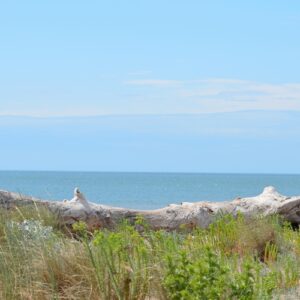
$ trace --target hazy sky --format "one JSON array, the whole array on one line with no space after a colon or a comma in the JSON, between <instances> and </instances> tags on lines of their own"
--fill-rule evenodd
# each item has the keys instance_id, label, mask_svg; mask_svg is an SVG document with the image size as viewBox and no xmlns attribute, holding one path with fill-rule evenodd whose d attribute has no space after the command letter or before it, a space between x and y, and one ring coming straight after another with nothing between
<instances>
[{"instance_id":1,"label":"hazy sky","mask_svg":"<svg viewBox=\"0 0 300 300\"><path fill-rule=\"evenodd\" d=\"M300 110L300 41L299 37L300 19L300 1L231 1L96 1L53 1L2 1L0 5L0 114L56 115L134 114L139 113L185 113L227 111L250 109L285 109Z\"/></svg>"},{"instance_id":2,"label":"hazy sky","mask_svg":"<svg viewBox=\"0 0 300 300\"><path fill-rule=\"evenodd\" d=\"M116 119L122 135L112 134L118 145L106 159L105 164L93 165L93 160L83 153L76 156L82 163L79 169L114 170L132 170L238 171L276 172L271 167L280 154L286 167L278 168L277 172L297 172L296 155L288 155L288 149L299 146L299 125L292 112L300 111L300 41L299 37L300 19L300 1L257 1L154 1L53 1L1 1L0 9L0 115L20 115L40 117L108 115L174 115L210 113L209 121L195 125L185 119L184 133L190 138L190 148L194 154L200 149L210 149L216 144L219 148L214 157L209 150L205 162L211 162L222 154L220 147L243 143L254 150L260 147L260 140L247 138L248 130L258 136L268 128L267 134L273 135L268 149L278 149L278 139L287 137L286 146L277 151L274 159L270 161L269 151L253 154L257 161L269 160L270 164L264 167L246 161L245 152L232 152L229 147L225 158L228 164L209 168L210 164L193 164L192 160L181 161L181 153L189 155L189 151L174 151L171 157L160 157L150 150L152 145L156 145L158 153L169 134L154 124L155 130L144 127L143 120L124 130L125 118ZM58 153L53 147L61 142L58 132L49 121L43 136L52 142L48 146L52 155L42 155L43 159L35 160L41 153L34 147L41 137L37 133L38 122L31 128L13 118L3 118L0 132L7 143L6 149L0 149L0 169L50 169L47 158L58 162L54 169L72 169L70 156L67 149ZM221 138L208 124L214 120L214 113L235 112L235 138L225 137L232 128L223 120L217 131L228 132ZM103 148L101 130L94 137L99 141L85 140L86 148L93 149L101 156ZM126 147L126 140L147 152L140 162L134 161L131 148ZM67 141L74 133L79 142L85 138L80 133L80 126L75 129L69 123L64 134ZM285 112L275 119L276 127L270 127L270 112L256 124L256 118L261 118L261 111ZM19 138L33 156L19 155L13 147ZM167 149L184 147L186 141L179 135L174 135ZM241 111L251 111L250 120L244 127L239 128L244 116ZM183 127L175 122L172 126L173 132L181 131ZM110 123L106 125L105 139L114 125ZM139 131L152 134L135 135L135 127L141 127ZM165 128L171 126L166 120L160 125ZM205 143L199 141L204 135L208 138ZM93 126L103 126L97 123L92 125L89 132L93 132ZM27 128L25 141L23 127ZM152 162L146 164L145 156ZM20 157L27 162L22 165ZM83 131L87 134L87 125Z\"/></svg>"},{"instance_id":3,"label":"hazy sky","mask_svg":"<svg viewBox=\"0 0 300 300\"><path fill-rule=\"evenodd\" d=\"M153 115L85 117L40 118L8 117L0 117L0 161L1 169L21 170L71 170L94 171L130 171L215 172L226 172L299 173L300 125L300 112L282 112L250 111L244 112L219 113L191 115Z\"/></svg>"}]
</instances>

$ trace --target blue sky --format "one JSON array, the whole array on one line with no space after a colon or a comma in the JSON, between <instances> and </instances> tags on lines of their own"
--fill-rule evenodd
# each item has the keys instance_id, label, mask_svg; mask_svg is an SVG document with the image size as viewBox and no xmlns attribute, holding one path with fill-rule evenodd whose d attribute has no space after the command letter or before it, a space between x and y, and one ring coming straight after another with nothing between
<instances>
[{"instance_id":1,"label":"blue sky","mask_svg":"<svg viewBox=\"0 0 300 300\"><path fill-rule=\"evenodd\" d=\"M300 119L300 112L249 111L239 112L185 115L148 115L52 118L0 117L0 136L2 143L0 150L0 156L1 168L5 170L56 170L107 171L195 172L282 173L299 173Z\"/></svg>"},{"instance_id":2,"label":"blue sky","mask_svg":"<svg viewBox=\"0 0 300 300\"><path fill-rule=\"evenodd\" d=\"M95 163L96 153L89 158L81 147L75 158L81 160L80 170L110 170L231 172L297 172L296 154L288 155L291 147L298 147L300 124L294 116L300 109L300 41L299 37L300 15L300 2L291 1L91 1L10 1L0 3L0 99L1 133L7 142L7 147L0 150L0 169L73 169L68 147L58 152L55 148L64 134L63 141L76 134L78 140L86 143L86 147L105 157L105 164ZM82 130L87 136L94 131L95 139L87 139L78 133L81 127L69 125L68 117L81 116L87 117L105 115L118 124L86 122ZM43 140L38 133L38 127L45 125L43 135L49 142L50 152L32 147ZM62 117L67 130L59 133L54 121L44 122L45 118ZM238 147L247 147L254 156L253 161L247 161L245 152L231 151L233 142ZM110 148L99 141L108 137L115 125L121 134L111 134L115 140ZM28 154L20 155L14 147L17 140L21 140L28 150ZM15 116L39 117L33 127ZM262 153L254 151L262 145L260 136L263 132L269 144ZM141 121L132 123L132 127L125 127L127 115L139 116ZM164 119L147 127L147 115L160 116ZM145 153L136 162L133 149L134 144ZM195 159L197 151L206 157L195 164L192 159L183 159L184 155ZM176 115L180 121L169 124L167 115ZM226 112L236 120L232 129ZM245 110L251 118L242 126ZM220 147L213 157L209 149L213 149L214 145ZM215 164L215 157L223 158L227 162ZM167 154L172 149L172 155L160 157L159 149ZM191 114L196 114L202 121L193 122ZM277 147L282 138L287 147ZM282 167L274 167L280 156ZM95 126L104 126L103 130L93 131ZM143 134L139 135L134 134L137 126ZM229 153L224 156L220 148L227 149ZM220 123L212 126L213 121L221 118ZM261 161L270 161L266 166L261 166ZM165 129L170 127L172 139ZM253 140L248 136L249 130L253 133ZM158 150L151 153L151 146ZM183 129L185 134L176 134ZM203 144L203 136L208 137ZM262 111L267 115L261 118ZM271 149L276 152L270 156ZM187 144L185 135L190 139Z\"/></svg>"}]
</instances>

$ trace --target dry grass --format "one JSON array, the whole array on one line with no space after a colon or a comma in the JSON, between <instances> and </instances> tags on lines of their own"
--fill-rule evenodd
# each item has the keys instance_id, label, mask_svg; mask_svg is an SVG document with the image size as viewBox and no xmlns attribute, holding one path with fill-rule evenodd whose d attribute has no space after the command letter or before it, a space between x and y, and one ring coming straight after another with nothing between
<instances>
[{"instance_id":1,"label":"dry grass","mask_svg":"<svg viewBox=\"0 0 300 300\"><path fill-rule=\"evenodd\" d=\"M0 299L114 299L166 299L171 296L164 282L168 271L167 259L177 260L179 253L185 252L191 261L201 261L206 248L212 249L233 276L243 276L245 262L250 262L253 268L263 273L254 279L256 292L276 290L276 286L282 289L297 288L299 281L300 253L300 233L292 230L288 225L282 226L277 218L249 220L240 217L236 219L225 216L206 230L195 229L188 232L174 233L146 230L142 235L126 223L122 224L117 230L112 232L105 230L88 234L83 223L75 225L76 238L66 233L68 230L60 226L57 219L44 208L38 209L32 207L0 212ZM17 227L24 221L32 219L37 220L44 226L50 226L54 229L49 236L29 236Z\"/></svg>"}]
</instances>

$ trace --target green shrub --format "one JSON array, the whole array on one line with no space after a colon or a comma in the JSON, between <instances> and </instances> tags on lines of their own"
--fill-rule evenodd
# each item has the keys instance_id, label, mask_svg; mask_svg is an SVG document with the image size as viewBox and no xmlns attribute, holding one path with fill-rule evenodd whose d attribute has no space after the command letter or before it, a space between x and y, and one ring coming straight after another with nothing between
<instances>
[{"instance_id":1,"label":"green shrub","mask_svg":"<svg viewBox=\"0 0 300 300\"><path fill-rule=\"evenodd\" d=\"M300 234L287 223L282 223L277 217L249 219L242 217L223 216L206 229L197 228L175 232L168 232L164 230L153 231L141 217L137 217L134 224L125 221L113 230L102 229L91 233L84 222L75 223L68 233L48 211L38 207L24 207L8 211L0 210L0 299L113 299L140 299L232 299L257 300L275 298L296 293L300 277Z\"/></svg>"},{"instance_id":2,"label":"green shrub","mask_svg":"<svg viewBox=\"0 0 300 300\"><path fill-rule=\"evenodd\" d=\"M261 298L269 298L272 292L275 288L276 284L270 275L265 275L261 281L260 266L253 261L246 261L243 265L240 271L234 270L218 255L207 247L199 259L195 261L191 261L188 257L186 252L181 252L178 258L168 257L168 270L165 278L164 283L169 292L170 298L176 300L190 300L195 299L208 300L231 299L256 299L259 294Z\"/></svg>"}]
</instances>

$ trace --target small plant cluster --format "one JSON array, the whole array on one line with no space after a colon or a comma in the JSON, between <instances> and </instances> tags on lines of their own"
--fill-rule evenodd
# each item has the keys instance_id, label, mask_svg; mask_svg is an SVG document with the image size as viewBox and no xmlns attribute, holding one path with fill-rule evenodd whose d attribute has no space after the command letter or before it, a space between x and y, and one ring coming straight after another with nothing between
<instances>
[{"instance_id":1,"label":"small plant cluster","mask_svg":"<svg viewBox=\"0 0 300 300\"><path fill-rule=\"evenodd\" d=\"M52 237L53 232L53 228L50 226L46 226L42 225L41 221L37 220L25 220L20 223L13 221L11 223L11 229L19 232L20 236L21 234L24 239L29 241L30 240L36 241L48 239Z\"/></svg>"},{"instance_id":2,"label":"small plant cluster","mask_svg":"<svg viewBox=\"0 0 300 300\"><path fill-rule=\"evenodd\" d=\"M169 259L168 266L168 272L165 280L165 284L169 292L170 298L175 299L208 299L212 300L225 299L268 299L272 295L272 291L276 288L276 280L273 279L272 273L262 276L260 266L254 262L248 261L244 262L239 270L233 269L226 261L222 259L210 249L208 248L203 251L202 257L193 262L188 257L186 252L182 252L177 260Z\"/></svg>"},{"instance_id":3,"label":"small plant cluster","mask_svg":"<svg viewBox=\"0 0 300 300\"><path fill-rule=\"evenodd\" d=\"M124 220L114 231L105 229L89 232L85 222L76 222L71 229L62 228L55 217L45 209L32 207L0 212L0 299L140 299L199 299L203 300L242 299L246 300L265 299L298 299L300 272L300 233L287 223L283 223L278 217L247 219L242 216L222 216L206 229L195 228L191 229L182 227L178 232L156 231L150 230L142 218L138 217L133 225Z\"/></svg>"}]
</instances>

